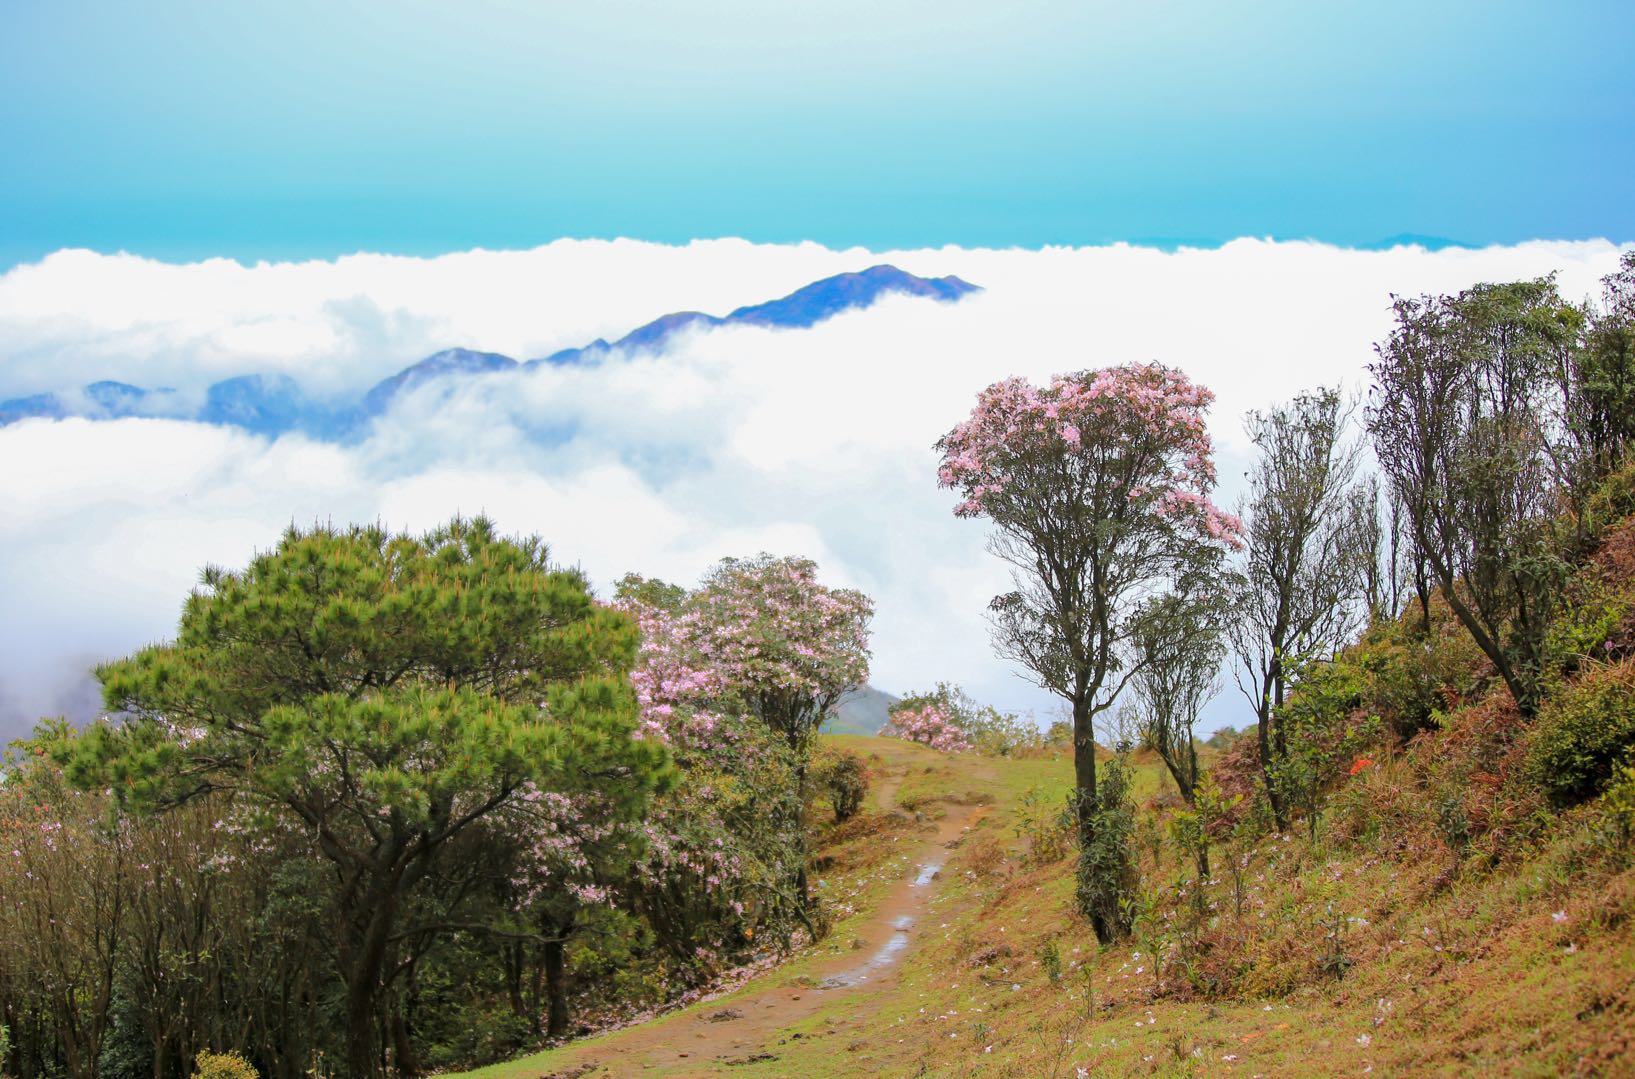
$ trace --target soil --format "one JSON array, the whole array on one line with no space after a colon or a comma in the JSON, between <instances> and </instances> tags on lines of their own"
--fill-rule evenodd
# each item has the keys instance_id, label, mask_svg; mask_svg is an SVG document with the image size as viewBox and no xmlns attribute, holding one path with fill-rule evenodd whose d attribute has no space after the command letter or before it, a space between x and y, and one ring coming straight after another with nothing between
<instances>
[{"instance_id":1,"label":"soil","mask_svg":"<svg viewBox=\"0 0 1635 1079\"><path fill-rule=\"evenodd\" d=\"M804 1035L789 1029L839 1001L854 999L860 1004L895 983L902 958L912 949L919 921L934 893L950 849L986 808L948 804L946 815L936 823L936 832L913 857L903 877L858 931L853 953L835 956L811 972L812 985L784 985L757 989L723 1003L621 1030L582 1046L553 1074L592 1077L642 1075L688 1077L730 1074L735 1066L776 1061L782 1046L805 1037L848 1036L857 1039L867 1036L865 1008L828 1022L827 1029ZM893 776L882 783L875 796L882 806L891 806L899 780Z\"/></svg>"}]
</instances>

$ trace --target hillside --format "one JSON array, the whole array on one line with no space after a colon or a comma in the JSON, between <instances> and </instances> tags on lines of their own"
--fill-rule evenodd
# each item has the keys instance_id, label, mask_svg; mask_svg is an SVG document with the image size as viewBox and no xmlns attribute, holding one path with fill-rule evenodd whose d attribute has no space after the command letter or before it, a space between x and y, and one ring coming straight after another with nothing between
<instances>
[{"instance_id":1,"label":"hillside","mask_svg":"<svg viewBox=\"0 0 1635 1079\"><path fill-rule=\"evenodd\" d=\"M878 733L888 720L888 709L899 698L870 686L862 686L849 691L840 698L822 727L825 733L836 734L872 735Z\"/></svg>"},{"instance_id":2,"label":"hillside","mask_svg":"<svg viewBox=\"0 0 1635 1079\"><path fill-rule=\"evenodd\" d=\"M1017 759L942 754L888 739L840 738L870 760L873 805L855 826L830 831L820 854L822 893L850 909L823 944L734 988L657 1020L467 1075L481 1077L926 1075L955 1076L1431 1074L1612 1075L1635 1059L1635 942L1626 923L1635 909L1635 873L1595 854L1593 813L1580 814L1520 858L1491 871L1424 850L1400 851L1338 823L1310 835L1270 836L1232 851L1240 875L1225 871L1204 883L1201 915L1188 902L1195 885L1157 828L1175 797L1156 760L1136 758L1136 796L1142 805L1143 863L1151 906L1132 942L1100 950L1072 904L1071 862L1065 854L1030 857L1031 839L1068 791L1072 765L1065 749ZM1384 765L1369 786L1403 783L1415 767L1410 754ZM923 891L913 884L944 859Z\"/></svg>"}]
</instances>

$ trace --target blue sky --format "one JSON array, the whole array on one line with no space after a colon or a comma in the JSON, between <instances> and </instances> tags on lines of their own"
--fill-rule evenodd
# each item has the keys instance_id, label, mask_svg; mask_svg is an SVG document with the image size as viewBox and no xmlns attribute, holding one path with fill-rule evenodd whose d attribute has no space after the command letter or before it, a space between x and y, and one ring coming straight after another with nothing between
<instances>
[{"instance_id":1,"label":"blue sky","mask_svg":"<svg viewBox=\"0 0 1635 1079\"><path fill-rule=\"evenodd\" d=\"M1093 244L1115 240L1220 242L1238 235L1307 237L1356 246L1407 233L1485 245L1535 237L1635 239L1635 202L1627 196L1635 158L1635 15L1622 3L1101 3L831 2L319 3L10 1L0 8L0 268L70 245L172 258L322 258L360 249L422 254L480 246L518 248L565 236L679 241L712 236L870 246Z\"/></svg>"}]
</instances>

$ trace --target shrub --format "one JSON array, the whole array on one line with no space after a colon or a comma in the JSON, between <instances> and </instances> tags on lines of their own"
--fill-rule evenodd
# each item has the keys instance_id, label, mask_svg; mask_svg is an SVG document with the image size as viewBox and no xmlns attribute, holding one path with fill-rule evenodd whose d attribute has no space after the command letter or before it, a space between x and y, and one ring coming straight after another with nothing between
<instances>
[{"instance_id":1,"label":"shrub","mask_svg":"<svg viewBox=\"0 0 1635 1079\"><path fill-rule=\"evenodd\" d=\"M1098 939L1104 943L1128 936L1139 904L1139 874L1132 853L1131 837L1135 832L1136 814L1130 795L1132 771L1122 755L1106 762L1095 791L1089 842L1081 844L1076 892L1080 911L1096 926Z\"/></svg>"},{"instance_id":2,"label":"shrub","mask_svg":"<svg viewBox=\"0 0 1635 1079\"><path fill-rule=\"evenodd\" d=\"M1411 610L1399 619L1374 625L1357 645L1344 654L1344 662L1365 673L1361 703L1369 712L1379 715L1397 739L1404 742L1423 731L1437 727L1445 714L1472 696L1479 673L1489 665L1471 636L1453 620L1440 596L1432 603L1431 628L1427 634L1419 624L1419 613Z\"/></svg>"},{"instance_id":3,"label":"shrub","mask_svg":"<svg viewBox=\"0 0 1635 1079\"><path fill-rule=\"evenodd\" d=\"M1603 479L1599 485L1584 501L1580 508L1578 524L1580 535L1588 542L1596 542L1615 525L1635 512L1635 460L1631 460Z\"/></svg>"},{"instance_id":4,"label":"shrub","mask_svg":"<svg viewBox=\"0 0 1635 1079\"><path fill-rule=\"evenodd\" d=\"M206 1050L199 1054L193 1079L259 1079L259 1072L238 1052L217 1053Z\"/></svg>"},{"instance_id":5,"label":"shrub","mask_svg":"<svg viewBox=\"0 0 1635 1079\"><path fill-rule=\"evenodd\" d=\"M1570 805L1598 794L1619 767L1628 762L1635 748L1635 660L1594 669L1566 688L1544 708L1528 739L1527 754L1530 773L1552 801L1559 805Z\"/></svg>"},{"instance_id":6,"label":"shrub","mask_svg":"<svg viewBox=\"0 0 1635 1079\"><path fill-rule=\"evenodd\" d=\"M866 774L861 758L850 750L822 751L816 762L817 786L828 796L837 824L854 817L861 808L867 792Z\"/></svg>"},{"instance_id":7,"label":"shrub","mask_svg":"<svg viewBox=\"0 0 1635 1079\"><path fill-rule=\"evenodd\" d=\"M1072 833L1074 818L1070 804L1047 795L1039 786L1029 788L1020 798L1016 834L1028 844L1023 858L1029 863L1037 865L1053 863L1061 859L1067 852Z\"/></svg>"},{"instance_id":8,"label":"shrub","mask_svg":"<svg viewBox=\"0 0 1635 1079\"><path fill-rule=\"evenodd\" d=\"M1621 851L1627 851L1635 837L1635 766L1625 766L1620 769L1608 786L1603 803L1608 837L1615 848ZM1 1036L4 1028L0 1028Z\"/></svg>"},{"instance_id":9,"label":"shrub","mask_svg":"<svg viewBox=\"0 0 1635 1079\"><path fill-rule=\"evenodd\" d=\"M1063 970L1062 956L1054 939L1045 942L1039 950L1039 961L1051 985L1056 985L1060 982Z\"/></svg>"},{"instance_id":10,"label":"shrub","mask_svg":"<svg viewBox=\"0 0 1635 1079\"><path fill-rule=\"evenodd\" d=\"M1012 713L1006 713L989 706L975 710L965 721L965 730L975 750L980 753L995 756L1010 756L1021 752L1043 748L1046 744L1044 733L1033 723Z\"/></svg>"}]
</instances>

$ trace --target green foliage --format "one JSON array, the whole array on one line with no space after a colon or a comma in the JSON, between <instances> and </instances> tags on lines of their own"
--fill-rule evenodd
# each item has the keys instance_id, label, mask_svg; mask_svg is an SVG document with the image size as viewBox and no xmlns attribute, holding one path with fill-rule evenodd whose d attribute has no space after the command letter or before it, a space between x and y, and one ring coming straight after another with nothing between
<instances>
[{"instance_id":1,"label":"green foliage","mask_svg":"<svg viewBox=\"0 0 1635 1079\"><path fill-rule=\"evenodd\" d=\"M1621 466L1612 471L1583 499L1579 509L1578 530L1587 542L1593 543L1608 530L1635 512L1635 460L1626 460Z\"/></svg>"},{"instance_id":2,"label":"green foliage","mask_svg":"<svg viewBox=\"0 0 1635 1079\"><path fill-rule=\"evenodd\" d=\"M599 824L618 836L674 778L665 748L654 740L633 740L638 710L628 679L638 635L629 615L595 603L581 574L553 566L539 538L504 539L482 518L454 521L421 537L394 535L378 528L292 530L240 573L208 568L185 607L177 639L99 669L106 707L124 722L98 724L60 752L72 781L84 789L111 789L119 801L140 811L170 809L220 794L258 831L300 837L307 855L330 862L341 885L332 893L337 973L346 984L347 1068L360 1075L371 1071L376 1018L397 931L426 904L429 924L455 919L455 907L490 893L434 870L442 849L480 826L552 796L552 805L592 804ZM617 872L635 852L635 839L579 848L580 875ZM415 938L427 947L439 930L421 929Z\"/></svg>"},{"instance_id":3,"label":"green foliage","mask_svg":"<svg viewBox=\"0 0 1635 1079\"><path fill-rule=\"evenodd\" d=\"M1052 986L1059 984L1063 970L1063 964L1060 950L1055 940L1051 939L1046 941L1039 949L1039 962L1046 975L1049 982Z\"/></svg>"},{"instance_id":4,"label":"green foliage","mask_svg":"<svg viewBox=\"0 0 1635 1079\"><path fill-rule=\"evenodd\" d=\"M1635 753L1635 666L1628 662L1619 665L1595 667L1558 693L1546 706L1526 739L1529 773L1556 805L1571 805L1598 794Z\"/></svg>"},{"instance_id":5,"label":"green foliage","mask_svg":"<svg viewBox=\"0 0 1635 1079\"><path fill-rule=\"evenodd\" d=\"M1271 766L1272 782L1287 804L1306 813L1309 832L1314 840L1327 788L1354 763L1360 752L1378 738L1382 723L1377 715L1357 715L1357 710L1370 686L1366 672L1351 662L1302 663L1298 683L1279 719L1287 738L1287 754Z\"/></svg>"},{"instance_id":6,"label":"green foliage","mask_svg":"<svg viewBox=\"0 0 1635 1079\"><path fill-rule=\"evenodd\" d=\"M1635 441L1635 253L1625 252L1618 271L1603 279L1603 305L1594 313L1580 348L1574 353L1570 371L1573 392L1572 427L1582 446L1592 476L1614 467Z\"/></svg>"},{"instance_id":7,"label":"green foliage","mask_svg":"<svg viewBox=\"0 0 1635 1079\"><path fill-rule=\"evenodd\" d=\"M1121 755L1104 763L1087 821L1081 825L1076 894L1080 911L1091 921L1102 944L1129 936L1138 898L1139 876L1131 842L1136 826L1136 811L1130 792L1133 776L1127 760Z\"/></svg>"},{"instance_id":8,"label":"green foliage","mask_svg":"<svg viewBox=\"0 0 1635 1079\"><path fill-rule=\"evenodd\" d=\"M192 1079L259 1079L259 1073L243 1056L236 1052L217 1053L206 1050L199 1054Z\"/></svg>"},{"instance_id":9,"label":"green foliage","mask_svg":"<svg viewBox=\"0 0 1635 1079\"><path fill-rule=\"evenodd\" d=\"M1571 669L1588 659L1599 659L1605 652L1605 645L1613 639L1635 609L1635 582L1611 583L1581 576L1568 589L1565 608L1551 626L1547 639L1547 653L1554 665Z\"/></svg>"},{"instance_id":10,"label":"green foliage","mask_svg":"<svg viewBox=\"0 0 1635 1079\"><path fill-rule=\"evenodd\" d=\"M992 756L1009 756L1025 750L1043 748L1047 743L1044 733L1032 722L1012 713L1002 712L991 706L982 706L976 710L965 725L966 734L977 752Z\"/></svg>"},{"instance_id":11,"label":"green foliage","mask_svg":"<svg viewBox=\"0 0 1635 1079\"><path fill-rule=\"evenodd\" d=\"M1468 634L1448 617L1445 607L1434 603L1429 633L1419 623L1419 615L1409 614L1373 625L1359 643L1337 658L1334 666L1353 670L1362 677L1358 704L1379 717L1398 740L1404 741L1423 731L1437 727L1446 711L1473 692L1476 673L1483 664L1483 655Z\"/></svg>"},{"instance_id":12,"label":"green foliage","mask_svg":"<svg viewBox=\"0 0 1635 1079\"><path fill-rule=\"evenodd\" d=\"M1241 795L1227 795L1212 776L1206 773L1195 789L1191 807L1179 809L1172 815L1169 826L1172 838L1180 849L1195 860L1200 881L1210 875L1209 855L1213 838L1225 828L1241 799ZM1202 896L1201 890L1195 889L1193 894Z\"/></svg>"},{"instance_id":13,"label":"green foliage","mask_svg":"<svg viewBox=\"0 0 1635 1079\"><path fill-rule=\"evenodd\" d=\"M814 755L813 776L816 787L828 796L836 823L851 819L861 808L867 793L867 778L862 759L852 751L823 747Z\"/></svg>"},{"instance_id":14,"label":"green foliage","mask_svg":"<svg viewBox=\"0 0 1635 1079\"><path fill-rule=\"evenodd\" d=\"M1023 859L1032 864L1051 864L1064 857L1071 841L1074 818L1071 800L1059 800L1049 795L1036 784L1028 788L1020 798L1017 813L1016 835L1027 844Z\"/></svg>"},{"instance_id":15,"label":"green foliage","mask_svg":"<svg viewBox=\"0 0 1635 1079\"><path fill-rule=\"evenodd\" d=\"M672 584L656 578L646 578L634 573L628 573L615 584L615 600L625 606L637 605L672 612L679 610L686 601L688 594L683 586Z\"/></svg>"},{"instance_id":16,"label":"green foliage","mask_svg":"<svg viewBox=\"0 0 1635 1079\"><path fill-rule=\"evenodd\" d=\"M1379 462L1411 524L1417 553L1454 613L1493 664L1524 716L1536 714L1546 679L1545 634L1571 565L1556 540L1556 522L1583 443L1571 431L1572 392L1561 376L1571 365L1586 312L1560 298L1552 277L1532 281L1477 285L1456 295L1396 300L1397 327L1388 340L1376 346L1378 361L1370 368L1377 382L1367 420Z\"/></svg>"},{"instance_id":17,"label":"green foliage","mask_svg":"<svg viewBox=\"0 0 1635 1079\"><path fill-rule=\"evenodd\" d=\"M1635 765L1626 765L1617 770L1604 795L1602 803L1608 835L1613 846L1619 851L1628 852L1635 838Z\"/></svg>"}]
</instances>

